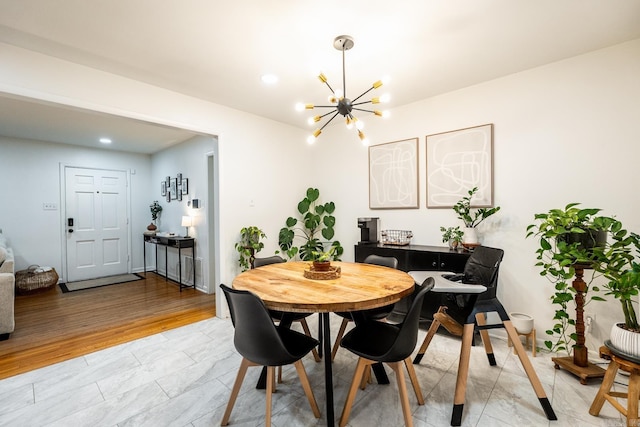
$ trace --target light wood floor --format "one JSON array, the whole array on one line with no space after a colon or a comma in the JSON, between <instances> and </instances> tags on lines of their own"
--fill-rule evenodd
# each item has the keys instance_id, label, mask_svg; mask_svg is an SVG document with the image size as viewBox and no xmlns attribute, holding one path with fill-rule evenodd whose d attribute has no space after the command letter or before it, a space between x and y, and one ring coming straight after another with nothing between
<instances>
[{"instance_id":1,"label":"light wood floor","mask_svg":"<svg viewBox=\"0 0 640 427\"><path fill-rule=\"evenodd\" d=\"M42 293L16 296L15 307L15 330L7 341L0 341L0 380L5 378L140 338L195 322L215 316L215 295L210 295L191 289L184 289L180 292L177 284L153 273L146 273L146 279L137 281L68 293L63 293L58 286Z\"/></svg>"}]
</instances>

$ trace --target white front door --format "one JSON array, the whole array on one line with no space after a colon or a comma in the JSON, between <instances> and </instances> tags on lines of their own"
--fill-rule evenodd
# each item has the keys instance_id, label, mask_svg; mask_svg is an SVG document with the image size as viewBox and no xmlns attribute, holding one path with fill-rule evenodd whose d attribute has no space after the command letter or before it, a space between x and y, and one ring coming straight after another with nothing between
<instances>
[{"instance_id":1,"label":"white front door","mask_svg":"<svg viewBox=\"0 0 640 427\"><path fill-rule=\"evenodd\" d=\"M127 180L125 171L100 170L65 167L66 195L66 212L65 225L67 244L67 278L69 282L119 274L128 273L128 242L126 196L127 192Z\"/></svg>"}]
</instances>

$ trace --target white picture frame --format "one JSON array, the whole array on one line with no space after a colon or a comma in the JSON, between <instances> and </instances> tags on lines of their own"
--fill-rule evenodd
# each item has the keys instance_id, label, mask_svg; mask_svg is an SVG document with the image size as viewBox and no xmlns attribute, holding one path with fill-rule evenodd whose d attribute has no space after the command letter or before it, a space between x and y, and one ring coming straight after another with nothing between
<instances>
[{"instance_id":1,"label":"white picture frame","mask_svg":"<svg viewBox=\"0 0 640 427\"><path fill-rule=\"evenodd\" d=\"M381 144L369 147L369 209L419 209L418 147L418 137Z\"/></svg>"},{"instance_id":2,"label":"white picture frame","mask_svg":"<svg viewBox=\"0 0 640 427\"><path fill-rule=\"evenodd\" d=\"M427 208L451 208L474 187L479 188L471 202L471 207L493 207L493 124L485 124L426 136L426 198Z\"/></svg>"}]
</instances>

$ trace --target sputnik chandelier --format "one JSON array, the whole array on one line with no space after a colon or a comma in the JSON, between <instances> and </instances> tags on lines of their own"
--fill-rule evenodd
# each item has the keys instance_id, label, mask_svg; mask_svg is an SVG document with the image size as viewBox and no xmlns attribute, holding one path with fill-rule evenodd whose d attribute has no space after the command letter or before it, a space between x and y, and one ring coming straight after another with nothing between
<instances>
[{"instance_id":1,"label":"sputnik chandelier","mask_svg":"<svg viewBox=\"0 0 640 427\"><path fill-rule=\"evenodd\" d=\"M334 90L329 84L326 76L322 73L318 74L318 79L328 87L331 92L329 99L330 105L297 104L296 108L298 111L311 110L315 108L331 108L329 112L309 118L309 124L312 125L319 122L326 117L331 116L322 126L318 128L309 136L307 140L310 144L314 142L321 133L324 128L339 114L345 117L347 129L351 129L355 125L360 139L365 146L370 143L362 131L364 124L354 114L354 110L372 113L376 116L383 117L387 117L387 112L382 112L378 110L371 110L358 107L365 104L376 104L388 101L389 96L385 95L368 100L358 102L362 97L372 90L377 89L383 85L383 81L379 80L353 100L347 98L345 71L345 51L350 50L354 45L353 37L346 35L342 35L335 38L333 44L336 49L342 51L343 90L338 89Z\"/></svg>"}]
</instances>

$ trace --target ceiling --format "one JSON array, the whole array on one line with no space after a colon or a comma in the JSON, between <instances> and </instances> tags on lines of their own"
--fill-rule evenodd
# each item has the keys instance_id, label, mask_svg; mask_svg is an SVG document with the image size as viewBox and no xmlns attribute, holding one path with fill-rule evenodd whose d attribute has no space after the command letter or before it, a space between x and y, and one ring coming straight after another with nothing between
<instances>
[{"instance_id":1,"label":"ceiling","mask_svg":"<svg viewBox=\"0 0 640 427\"><path fill-rule=\"evenodd\" d=\"M342 88L342 54L332 46L335 37L346 33L354 38L355 46L345 54L347 97L354 98L382 76L389 76L391 82L376 91L391 94L391 102L383 108L389 109L640 37L640 1L628 0L541 0L528 2L508 0L418 0L395 2L377 0L312 2L308 0L185 0L177 2L151 0L121 1L49 0L0 0L0 41L120 75L306 129L306 114L294 111L296 102L325 104L329 90L315 78L321 70L334 88ZM55 113L46 103L21 105L22 100L0 99L0 132L10 129L18 137L22 123L33 127L35 122L52 122L45 126L57 126L63 141L85 140L66 135L83 119L67 120L64 114L80 112L70 109ZM155 152L189 135L163 135L164 142L140 148L134 140L126 145L130 151ZM262 74L274 73L280 80L272 86L261 83Z\"/></svg>"}]
</instances>

